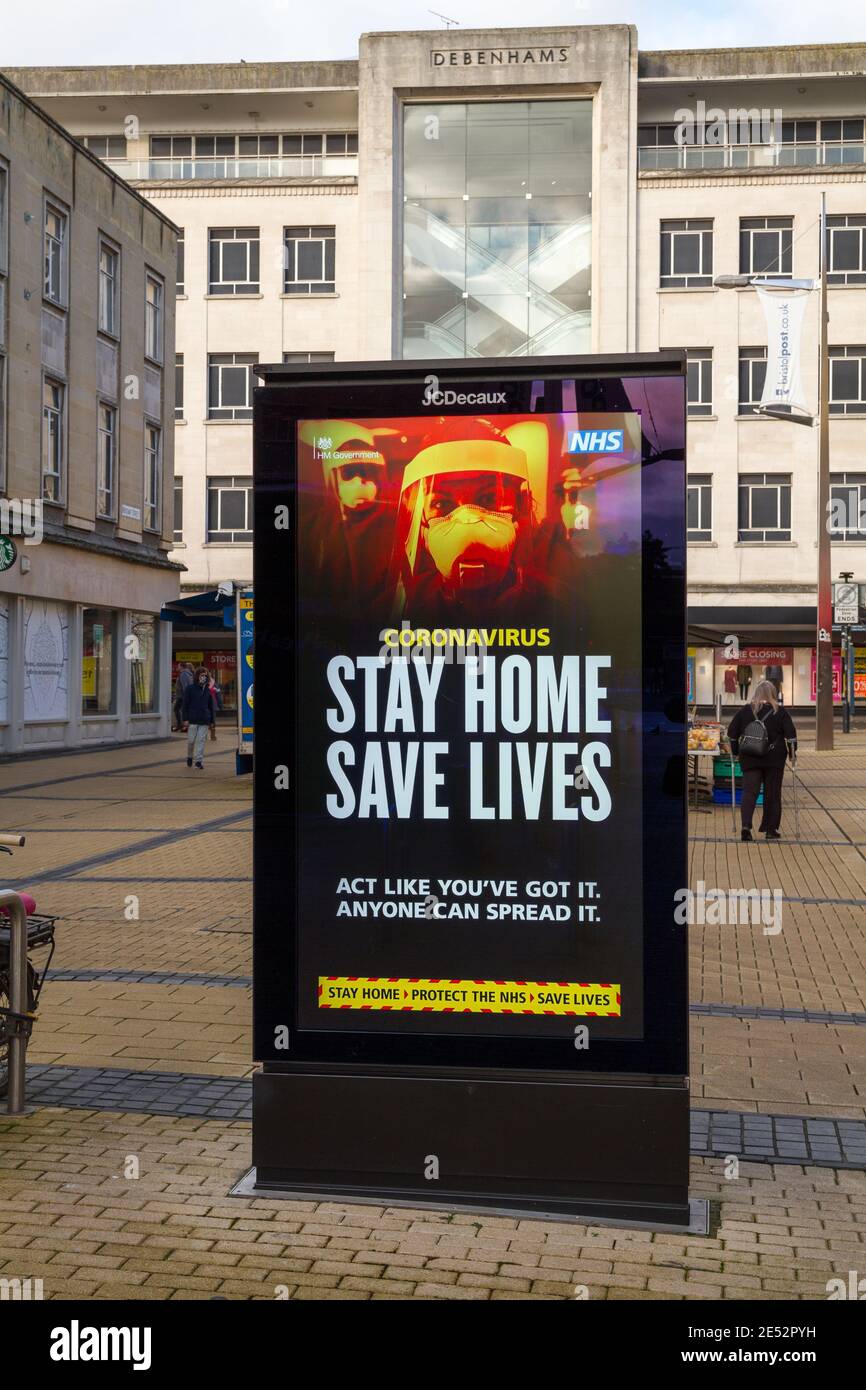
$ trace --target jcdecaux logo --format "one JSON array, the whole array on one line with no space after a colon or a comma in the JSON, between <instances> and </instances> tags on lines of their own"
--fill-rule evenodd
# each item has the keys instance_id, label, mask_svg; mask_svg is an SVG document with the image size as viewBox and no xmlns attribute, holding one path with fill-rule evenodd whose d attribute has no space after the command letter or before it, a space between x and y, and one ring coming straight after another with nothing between
<instances>
[{"instance_id":1,"label":"jcdecaux logo","mask_svg":"<svg viewBox=\"0 0 866 1390\"><path fill-rule=\"evenodd\" d=\"M623 449L623 429L613 430L585 430L569 431L568 436L568 454L586 454L621 453Z\"/></svg>"}]
</instances>

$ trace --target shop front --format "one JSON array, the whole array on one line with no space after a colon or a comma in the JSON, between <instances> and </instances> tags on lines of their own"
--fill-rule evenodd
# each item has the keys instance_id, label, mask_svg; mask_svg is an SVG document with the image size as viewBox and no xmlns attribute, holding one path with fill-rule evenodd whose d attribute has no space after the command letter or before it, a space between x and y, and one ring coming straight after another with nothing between
<instances>
[{"instance_id":1,"label":"shop front","mask_svg":"<svg viewBox=\"0 0 866 1390\"><path fill-rule=\"evenodd\" d=\"M689 701L700 706L721 704L722 710L730 706L731 712L752 698L759 682L766 679L774 683L784 704L801 708L814 707L816 696L816 654L815 647L768 645L740 646L735 656L730 654L730 645L713 648L690 647L688 677ZM838 648L833 649L833 700L835 705L842 704L844 687L842 651ZM866 648L855 653L855 699L866 700Z\"/></svg>"},{"instance_id":2,"label":"shop front","mask_svg":"<svg viewBox=\"0 0 866 1390\"><path fill-rule=\"evenodd\" d=\"M0 593L0 754L13 754L164 737L168 729L169 705L160 688L169 659L169 630L158 618L163 602L177 585L175 566L132 564L113 556L92 554L87 565L70 564L70 547L43 541L27 570L11 572L10 590Z\"/></svg>"},{"instance_id":3,"label":"shop front","mask_svg":"<svg viewBox=\"0 0 866 1390\"><path fill-rule=\"evenodd\" d=\"M213 678L217 688L220 712L237 713L237 663L235 651L223 648L188 645L180 647L173 653L171 672L172 690L180 668L180 663L185 662L195 667L204 666ZM191 634L186 634L187 640Z\"/></svg>"}]
</instances>

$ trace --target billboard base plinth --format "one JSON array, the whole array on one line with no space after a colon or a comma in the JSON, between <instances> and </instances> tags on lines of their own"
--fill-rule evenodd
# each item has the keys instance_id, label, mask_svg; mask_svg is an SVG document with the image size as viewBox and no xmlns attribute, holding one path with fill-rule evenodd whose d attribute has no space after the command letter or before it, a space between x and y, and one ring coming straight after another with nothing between
<instances>
[{"instance_id":1,"label":"billboard base plinth","mask_svg":"<svg viewBox=\"0 0 866 1390\"><path fill-rule=\"evenodd\" d=\"M595 1215L582 1208L580 1212L552 1210L543 1205L496 1206L481 1198L470 1202L462 1192L456 1199L424 1200L418 1197L378 1191L373 1195L354 1189L313 1187L307 1188L288 1188L259 1181L257 1169L252 1167L230 1188L228 1196L310 1202L311 1198L329 1202L337 1201L355 1205L383 1206L423 1211L524 1218L573 1224L580 1218L592 1226L640 1229L703 1236L709 1235L709 1203L707 1199L689 1198L689 1221L687 1226L672 1222L667 1224L660 1220L641 1221L633 1218Z\"/></svg>"},{"instance_id":2,"label":"billboard base plinth","mask_svg":"<svg viewBox=\"0 0 866 1390\"><path fill-rule=\"evenodd\" d=\"M385 1067L350 1073L346 1068L296 1065L253 1075L253 1157L255 1176L244 1179L243 1194L353 1201L529 1215L682 1231L706 1230L688 1197L689 1111L687 1081L683 1078L588 1076L545 1072L458 1072L443 1068L420 1075Z\"/></svg>"}]
</instances>

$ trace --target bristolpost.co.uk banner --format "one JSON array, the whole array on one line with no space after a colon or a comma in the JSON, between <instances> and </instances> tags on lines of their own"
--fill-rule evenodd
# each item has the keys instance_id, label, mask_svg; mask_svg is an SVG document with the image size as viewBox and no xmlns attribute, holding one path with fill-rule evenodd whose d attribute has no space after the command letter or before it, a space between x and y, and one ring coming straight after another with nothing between
<instances>
[{"instance_id":1,"label":"bristolpost.co.uk banner","mask_svg":"<svg viewBox=\"0 0 866 1390\"><path fill-rule=\"evenodd\" d=\"M564 1038L582 1020L593 1020L593 1036L640 1039L643 1023L641 709L641 431L636 414L612 413L308 419L298 425L297 696L297 1015L300 1028Z\"/></svg>"}]
</instances>

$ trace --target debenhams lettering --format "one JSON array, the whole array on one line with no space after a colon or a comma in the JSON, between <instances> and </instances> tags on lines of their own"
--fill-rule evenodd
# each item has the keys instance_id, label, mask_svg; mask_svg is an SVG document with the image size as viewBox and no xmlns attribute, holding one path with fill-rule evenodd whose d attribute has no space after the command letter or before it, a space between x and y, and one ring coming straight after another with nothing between
<instances>
[{"instance_id":1,"label":"debenhams lettering","mask_svg":"<svg viewBox=\"0 0 866 1390\"><path fill-rule=\"evenodd\" d=\"M564 63L568 61L569 47L540 48L542 47L529 48L460 50L431 50L431 62L433 66L467 66L528 65Z\"/></svg>"}]
</instances>

